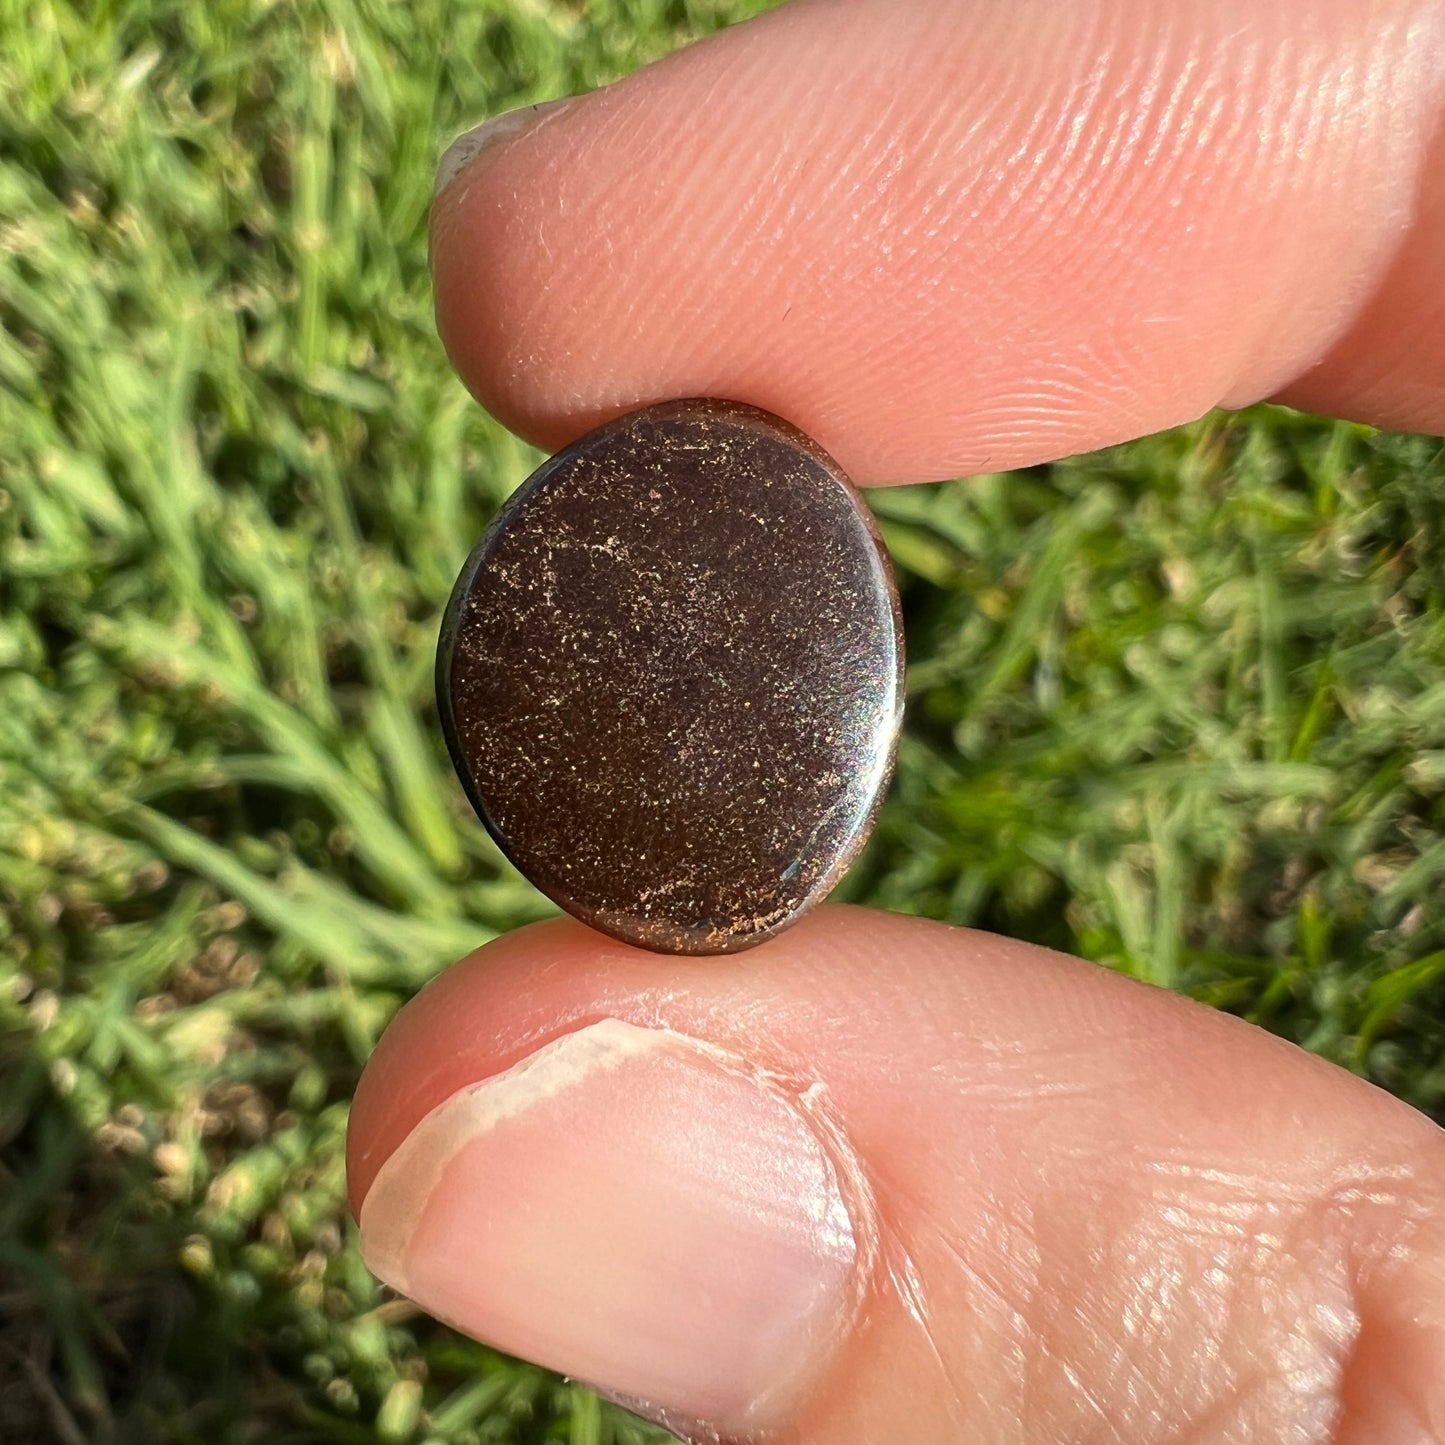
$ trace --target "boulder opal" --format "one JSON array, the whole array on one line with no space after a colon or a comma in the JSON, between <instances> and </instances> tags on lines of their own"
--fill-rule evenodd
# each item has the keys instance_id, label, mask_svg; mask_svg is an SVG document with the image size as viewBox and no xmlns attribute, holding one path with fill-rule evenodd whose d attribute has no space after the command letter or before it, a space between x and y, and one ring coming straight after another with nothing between
<instances>
[{"instance_id":1,"label":"boulder opal","mask_svg":"<svg viewBox=\"0 0 1445 1445\"><path fill-rule=\"evenodd\" d=\"M691 399L654 406L606 424L546 462L505 504L467 561L446 611L438 663L438 692L445 734L461 780L482 821L522 874L570 914L616 938L664 953L723 954L757 944L789 925L831 889L864 842L893 760L902 706L900 617L890 569L872 519L852 485L821 448L777 417L736 403Z\"/></svg>"}]
</instances>

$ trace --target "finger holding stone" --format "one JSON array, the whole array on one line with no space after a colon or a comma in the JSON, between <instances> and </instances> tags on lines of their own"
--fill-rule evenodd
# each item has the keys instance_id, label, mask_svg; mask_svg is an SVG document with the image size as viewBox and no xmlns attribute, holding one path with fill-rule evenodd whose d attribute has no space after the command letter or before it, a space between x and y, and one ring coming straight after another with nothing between
<instances>
[{"instance_id":1,"label":"finger holding stone","mask_svg":"<svg viewBox=\"0 0 1445 1445\"><path fill-rule=\"evenodd\" d=\"M857 1445L896 1438L900 1418L915 1442L1199 1439L1422 1445L1445 1434L1445 1135L1401 1103L1260 1030L1084 963L1004 939L853 908L824 907L764 947L729 958L671 960L604 939L569 921L532 927L497 942L431 984L398 1018L367 1069L352 1112L348 1172L366 1256L381 1275L457 1327L626 1397L696 1436Z\"/></svg>"},{"instance_id":2,"label":"finger holding stone","mask_svg":"<svg viewBox=\"0 0 1445 1445\"><path fill-rule=\"evenodd\" d=\"M1017 466L1126 439L1280 391L1363 419L1445 429L1444 142L1431 144L1445 117L1445 5L1439 0L1215 0L1185 5L1146 0L809 0L725 32L600 92L506 122L437 196L431 238L439 328L460 374L487 407L531 439L553 448L609 416L651 400L702 394L749 401L785 417L820 442L859 484L919 480Z\"/></svg>"}]
</instances>

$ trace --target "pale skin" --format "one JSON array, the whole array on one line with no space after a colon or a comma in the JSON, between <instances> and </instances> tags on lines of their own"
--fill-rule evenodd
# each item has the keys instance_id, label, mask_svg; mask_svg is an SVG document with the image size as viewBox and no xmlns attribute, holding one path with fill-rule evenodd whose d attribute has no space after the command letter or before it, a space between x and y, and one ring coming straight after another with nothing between
<instances>
[{"instance_id":1,"label":"pale skin","mask_svg":"<svg viewBox=\"0 0 1445 1445\"><path fill-rule=\"evenodd\" d=\"M483 404L530 439L555 448L603 418L655 398L719 394L774 409L818 438L863 484L888 484L1013 467L1118 441L1264 396L1396 428L1445 432L1445 5L1436 0L1084 0L797 0L493 144L439 196L431 233L440 329L458 371ZM869 1194L858 1291L806 1378L753 1432L792 1445L910 1442L1277 1442L1408 1445L1445 1441L1445 1133L1396 1099L1256 1029L1086 964L999 938L859 910L828 907L764 948L732 959L669 960L611 943L566 920L521 930L460 964L419 996L388 1031L357 1092L350 1147L352 1201L360 1212L378 1171L435 1105L599 1018L676 1031L764 1073L818 1086ZM503 1192L548 1165L518 1152ZM452 1320L507 1349L484 1313Z\"/></svg>"}]
</instances>

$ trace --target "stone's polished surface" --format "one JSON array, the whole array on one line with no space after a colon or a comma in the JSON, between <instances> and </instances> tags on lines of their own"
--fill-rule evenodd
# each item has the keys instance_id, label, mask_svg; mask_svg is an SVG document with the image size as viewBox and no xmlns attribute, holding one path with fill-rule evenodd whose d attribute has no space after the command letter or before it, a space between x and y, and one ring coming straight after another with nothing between
<instances>
[{"instance_id":1,"label":"stone's polished surface","mask_svg":"<svg viewBox=\"0 0 1445 1445\"><path fill-rule=\"evenodd\" d=\"M828 892L863 844L893 759L902 705L901 623L890 569L869 513L838 467L809 439L769 414L734 403L696 400L661 404L602 426L544 464L502 509L464 567L445 617L438 663L439 704L455 765L481 818L520 872L564 909L607 934L660 952L735 952L779 932Z\"/></svg>"}]
</instances>

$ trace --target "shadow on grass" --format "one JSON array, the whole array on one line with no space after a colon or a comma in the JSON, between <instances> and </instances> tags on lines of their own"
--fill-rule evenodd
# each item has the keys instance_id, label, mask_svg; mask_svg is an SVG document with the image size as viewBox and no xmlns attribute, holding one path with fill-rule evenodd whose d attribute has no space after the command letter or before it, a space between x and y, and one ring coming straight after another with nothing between
<instances>
[{"instance_id":1,"label":"shadow on grass","mask_svg":"<svg viewBox=\"0 0 1445 1445\"><path fill-rule=\"evenodd\" d=\"M77 1121L49 1067L25 1038L13 1033L0 1046L0 1423L3 1445L135 1445L394 1441L418 1438L534 1445L561 1440L641 1445L667 1438L547 1373L464 1340L393 1298L365 1309L352 1290L379 1294L339 1227L323 1260L313 1249L291 1271L276 1271L263 1224L250 1239L228 1241L205 1203L167 1202L152 1152L121 1126L91 1133Z\"/></svg>"},{"instance_id":2,"label":"shadow on grass","mask_svg":"<svg viewBox=\"0 0 1445 1445\"><path fill-rule=\"evenodd\" d=\"M243 1381L234 1367L229 1325L178 1266L187 1221L140 1207L151 1171L145 1163L101 1146L79 1126L55 1091L43 1061L12 1039L0 1061L7 1082L0 1117L0 1162L5 1188L0 1210L0 1251L6 1282L0 1295L0 1419L6 1441L122 1441L224 1434L223 1422L239 1408ZM207 1380L205 1398L184 1399L180 1387L183 1380Z\"/></svg>"}]
</instances>

